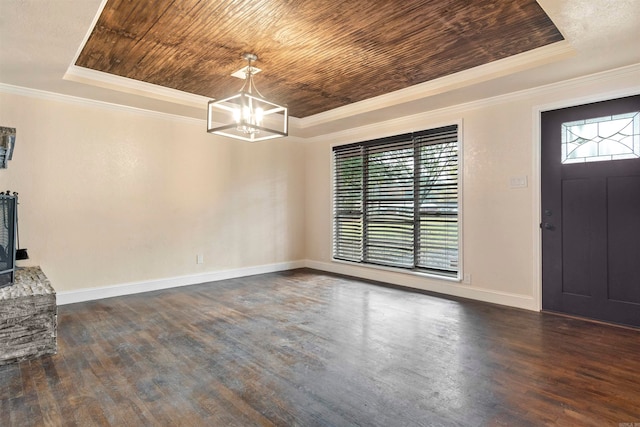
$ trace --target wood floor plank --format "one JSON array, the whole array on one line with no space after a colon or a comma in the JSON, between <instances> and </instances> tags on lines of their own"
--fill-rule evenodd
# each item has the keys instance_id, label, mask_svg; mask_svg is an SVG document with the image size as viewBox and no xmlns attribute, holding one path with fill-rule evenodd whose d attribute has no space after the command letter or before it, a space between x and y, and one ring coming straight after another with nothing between
<instances>
[{"instance_id":1,"label":"wood floor plank","mask_svg":"<svg viewBox=\"0 0 640 427\"><path fill-rule=\"evenodd\" d=\"M44 366L50 366L51 357L43 357L31 362L32 376L32 380L35 386L38 397L38 402L42 413L43 425L48 426L53 426L62 425L63 421L57 399L48 384L49 380ZM51 376L55 380L56 374Z\"/></svg>"},{"instance_id":2,"label":"wood floor plank","mask_svg":"<svg viewBox=\"0 0 640 427\"><path fill-rule=\"evenodd\" d=\"M19 365L13 364L15 365L10 365L0 366L0 398L5 399L10 399L20 397L24 395L21 370Z\"/></svg>"},{"instance_id":3,"label":"wood floor plank","mask_svg":"<svg viewBox=\"0 0 640 427\"><path fill-rule=\"evenodd\" d=\"M640 422L640 331L454 298L445 298L381 286L369 282L304 269L249 277L59 307L58 354L0 368L0 426L133 426L214 425L237 426L342 425L395 426L598 426Z\"/></svg>"}]
</instances>

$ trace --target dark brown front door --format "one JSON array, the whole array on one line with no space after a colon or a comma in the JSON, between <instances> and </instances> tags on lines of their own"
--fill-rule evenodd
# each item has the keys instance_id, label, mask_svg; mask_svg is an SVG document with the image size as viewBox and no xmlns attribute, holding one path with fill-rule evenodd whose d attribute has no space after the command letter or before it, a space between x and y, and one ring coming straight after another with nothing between
<instances>
[{"instance_id":1,"label":"dark brown front door","mask_svg":"<svg viewBox=\"0 0 640 427\"><path fill-rule=\"evenodd\" d=\"M542 113L541 131L542 197L542 309L627 325L640 326L640 163L638 141L640 114L640 95L552 111Z\"/></svg>"}]
</instances>

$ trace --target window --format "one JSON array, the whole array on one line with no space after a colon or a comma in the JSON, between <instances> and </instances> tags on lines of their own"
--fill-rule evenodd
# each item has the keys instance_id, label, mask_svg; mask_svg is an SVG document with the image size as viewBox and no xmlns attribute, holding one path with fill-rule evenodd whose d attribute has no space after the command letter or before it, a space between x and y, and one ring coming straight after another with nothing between
<instances>
[{"instance_id":1,"label":"window","mask_svg":"<svg viewBox=\"0 0 640 427\"><path fill-rule=\"evenodd\" d=\"M459 245L458 190L458 125L445 127L364 142L334 147L334 227L333 258L339 260L417 270L457 278Z\"/></svg>"},{"instance_id":2,"label":"window","mask_svg":"<svg viewBox=\"0 0 640 427\"><path fill-rule=\"evenodd\" d=\"M640 111L630 113L571 122L562 123L562 164L636 158L640 157Z\"/></svg>"}]
</instances>

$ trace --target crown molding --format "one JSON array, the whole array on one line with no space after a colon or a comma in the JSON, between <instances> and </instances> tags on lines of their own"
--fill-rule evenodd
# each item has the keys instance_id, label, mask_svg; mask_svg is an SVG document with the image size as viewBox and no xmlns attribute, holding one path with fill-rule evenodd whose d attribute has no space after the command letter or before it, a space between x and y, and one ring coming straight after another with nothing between
<instances>
[{"instance_id":1,"label":"crown molding","mask_svg":"<svg viewBox=\"0 0 640 427\"><path fill-rule=\"evenodd\" d=\"M203 108L210 99L210 98L136 80L78 66L75 65L82 51L93 31L107 3L107 0L103 0L98 8L91 24L88 28L86 33L63 77L64 80L95 86L126 93L197 108Z\"/></svg>"},{"instance_id":2,"label":"crown molding","mask_svg":"<svg viewBox=\"0 0 640 427\"><path fill-rule=\"evenodd\" d=\"M458 89L556 61L575 55L575 50L568 41L565 40L515 55L423 83L389 93L300 119L299 127L302 129L327 123L332 121L367 112L404 103Z\"/></svg>"},{"instance_id":3,"label":"crown molding","mask_svg":"<svg viewBox=\"0 0 640 427\"><path fill-rule=\"evenodd\" d=\"M442 115L460 114L469 109L480 108L519 99L596 83L603 80L613 80L640 73L640 63L533 88L469 102L426 112L422 112L409 116L331 133L321 134L306 138L294 135L296 130L302 128L301 122L305 119L290 117L290 136L295 137L304 142L312 142L330 137L336 141L343 141L366 138L366 134L374 134L378 137L395 134L398 129L403 130L415 127L416 123ZM88 107L99 108L143 115L149 117L174 120L202 125L206 120L150 110L124 105L35 89L0 83L0 92L73 104ZM640 93L640 86L634 86L621 91L607 93L606 96L615 97ZM576 101L583 103L594 102L602 99L602 93L588 96ZM558 102L540 107L546 109L561 108L568 103Z\"/></svg>"},{"instance_id":4,"label":"crown molding","mask_svg":"<svg viewBox=\"0 0 640 427\"><path fill-rule=\"evenodd\" d=\"M84 107L96 108L115 111L137 114L148 117L191 123L195 123L200 125L205 126L206 120L189 117L181 115L162 112L102 101L74 96L35 89L0 83L0 93L4 93L46 100L66 103Z\"/></svg>"},{"instance_id":5,"label":"crown molding","mask_svg":"<svg viewBox=\"0 0 640 427\"><path fill-rule=\"evenodd\" d=\"M303 118L293 118L296 127L302 129L327 123L336 120L360 114L461 88L563 59L574 55L576 50L565 40L486 64L406 88L307 117ZM91 32L89 31L62 79L127 93L198 108L206 104L210 98L106 73L74 65ZM94 21L98 18L104 6L104 2L99 9ZM95 21L90 29L95 26Z\"/></svg>"},{"instance_id":6,"label":"crown molding","mask_svg":"<svg viewBox=\"0 0 640 427\"><path fill-rule=\"evenodd\" d=\"M335 141L348 142L366 139L368 134L378 138L397 134L398 131L407 132L424 128L424 121L434 120L441 116L459 115L469 110L481 108L503 103L567 90L578 87L591 85L606 80L613 81L638 74L640 74L640 63L618 68L532 88L487 98L480 99L435 110L420 112L412 115L330 133L320 134L304 139L305 144L328 139ZM587 95L579 99L565 100L538 106L541 111L569 106L581 103L597 102L606 99L633 95L640 93L640 84L622 89Z\"/></svg>"},{"instance_id":7,"label":"crown molding","mask_svg":"<svg viewBox=\"0 0 640 427\"><path fill-rule=\"evenodd\" d=\"M64 80L90 85L126 93L197 108L203 108L211 98L181 91L124 77L114 75L73 65L70 65L63 77Z\"/></svg>"},{"instance_id":8,"label":"crown molding","mask_svg":"<svg viewBox=\"0 0 640 427\"><path fill-rule=\"evenodd\" d=\"M0 93L4 93L23 96L45 100L60 102L86 107L96 108L131 113L153 118L167 119L206 126L206 119L202 119L152 110L139 108L122 104L113 103L59 93L24 87L2 83L0 83ZM303 139L294 133L300 119L293 117L289 117L290 138ZM204 108L206 103L197 106Z\"/></svg>"}]
</instances>

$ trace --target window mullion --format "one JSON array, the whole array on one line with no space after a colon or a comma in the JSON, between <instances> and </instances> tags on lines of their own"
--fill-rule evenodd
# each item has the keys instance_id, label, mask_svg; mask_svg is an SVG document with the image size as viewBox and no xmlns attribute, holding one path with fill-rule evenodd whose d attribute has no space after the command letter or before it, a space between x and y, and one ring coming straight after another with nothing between
<instances>
[{"instance_id":1,"label":"window mullion","mask_svg":"<svg viewBox=\"0 0 640 427\"><path fill-rule=\"evenodd\" d=\"M420 151L419 144L417 143L415 138L413 138L413 148L414 152L413 159L413 188L414 206L413 215L414 231L413 236L414 240L413 257L413 266L415 269L418 265L418 258L420 251Z\"/></svg>"},{"instance_id":2,"label":"window mullion","mask_svg":"<svg viewBox=\"0 0 640 427\"><path fill-rule=\"evenodd\" d=\"M363 263L368 261L368 202L369 160L368 155L369 153L367 147L363 146L361 148L361 155L363 160L362 187L362 259Z\"/></svg>"}]
</instances>

